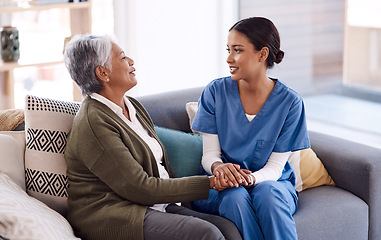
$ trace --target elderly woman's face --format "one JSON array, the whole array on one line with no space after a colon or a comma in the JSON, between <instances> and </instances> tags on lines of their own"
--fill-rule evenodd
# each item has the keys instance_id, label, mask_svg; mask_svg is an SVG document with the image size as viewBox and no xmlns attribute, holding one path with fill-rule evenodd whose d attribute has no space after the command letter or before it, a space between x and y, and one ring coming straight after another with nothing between
<instances>
[{"instance_id":1,"label":"elderly woman's face","mask_svg":"<svg viewBox=\"0 0 381 240\"><path fill-rule=\"evenodd\" d=\"M130 89L136 85L137 81L135 77L135 68L133 67L134 61L126 56L123 50L116 44L112 42L111 59L112 71L109 77L110 79L110 83L114 87L128 91Z\"/></svg>"}]
</instances>

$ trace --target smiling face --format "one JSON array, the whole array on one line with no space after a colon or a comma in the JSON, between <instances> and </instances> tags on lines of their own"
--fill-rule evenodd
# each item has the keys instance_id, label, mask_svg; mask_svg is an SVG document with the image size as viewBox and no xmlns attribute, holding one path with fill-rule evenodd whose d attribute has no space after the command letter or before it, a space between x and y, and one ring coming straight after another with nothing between
<instances>
[{"instance_id":1,"label":"smiling face","mask_svg":"<svg viewBox=\"0 0 381 240\"><path fill-rule=\"evenodd\" d=\"M226 61L229 65L231 75L233 80L240 80L242 79L247 80L254 77L258 76L259 74L263 74L263 71L266 71L266 64L263 60L264 57L263 52L263 48L261 51L257 51L254 46L245 35L235 30L229 32L227 44L228 56Z\"/></svg>"},{"instance_id":2,"label":"smiling face","mask_svg":"<svg viewBox=\"0 0 381 240\"><path fill-rule=\"evenodd\" d=\"M129 90L137 84L137 81L135 75L134 61L130 58L126 56L123 50L116 44L112 42L111 59L112 70L109 76L109 84L113 89L117 89L125 92Z\"/></svg>"}]
</instances>

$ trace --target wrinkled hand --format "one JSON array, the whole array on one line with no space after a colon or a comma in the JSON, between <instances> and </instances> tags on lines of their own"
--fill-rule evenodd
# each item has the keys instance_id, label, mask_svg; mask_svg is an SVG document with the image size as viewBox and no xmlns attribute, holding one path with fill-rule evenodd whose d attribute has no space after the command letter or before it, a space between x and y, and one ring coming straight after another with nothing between
<instances>
[{"instance_id":1,"label":"wrinkled hand","mask_svg":"<svg viewBox=\"0 0 381 240\"><path fill-rule=\"evenodd\" d=\"M247 186L253 184L253 179L251 175L251 171L246 169L241 169L239 165L230 163L225 163L217 162L212 165L212 169L213 173L217 178L218 181L219 179L219 186L223 187L224 188L233 187L237 187L240 185Z\"/></svg>"},{"instance_id":2,"label":"wrinkled hand","mask_svg":"<svg viewBox=\"0 0 381 240\"><path fill-rule=\"evenodd\" d=\"M221 174L217 173L217 176L211 176L210 179L210 188L215 190L217 191L221 191L227 188L230 188L230 185L226 182Z\"/></svg>"}]
</instances>

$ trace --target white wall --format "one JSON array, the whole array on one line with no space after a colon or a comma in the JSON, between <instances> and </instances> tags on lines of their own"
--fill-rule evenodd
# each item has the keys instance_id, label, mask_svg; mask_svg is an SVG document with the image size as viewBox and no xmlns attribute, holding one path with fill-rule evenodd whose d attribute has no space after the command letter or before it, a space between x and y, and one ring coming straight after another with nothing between
<instances>
[{"instance_id":1,"label":"white wall","mask_svg":"<svg viewBox=\"0 0 381 240\"><path fill-rule=\"evenodd\" d=\"M213 79L230 74L225 60L226 56L226 39L229 28L238 20L238 0L195 0L189 1L167 0L160 1L154 0L114 0L115 32L119 43L129 57L134 58L138 83L130 94L135 95L143 95L199 86L204 86Z\"/></svg>"}]
</instances>

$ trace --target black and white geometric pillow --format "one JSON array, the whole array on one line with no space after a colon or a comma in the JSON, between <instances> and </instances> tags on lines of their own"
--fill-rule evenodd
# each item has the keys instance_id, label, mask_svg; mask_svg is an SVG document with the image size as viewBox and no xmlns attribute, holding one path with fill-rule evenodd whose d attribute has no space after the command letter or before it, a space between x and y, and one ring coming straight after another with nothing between
<instances>
[{"instance_id":1,"label":"black and white geometric pillow","mask_svg":"<svg viewBox=\"0 0 381 240\"><path fill-rule=\"evenodd\" d=\"M72 126L73 120L80 106L79 103L55 100L27 95L25 101L25 107L24 111L25 117L26 148L25 153L25 163L26 187L27 193L43 202L53 209L65 216L67 211L67 178L66 171L67 169L64 157L64 153L68 134Z\"/></svg>"}]
</instances>

